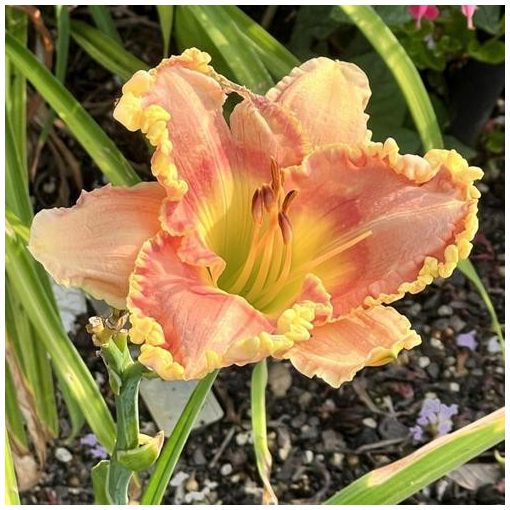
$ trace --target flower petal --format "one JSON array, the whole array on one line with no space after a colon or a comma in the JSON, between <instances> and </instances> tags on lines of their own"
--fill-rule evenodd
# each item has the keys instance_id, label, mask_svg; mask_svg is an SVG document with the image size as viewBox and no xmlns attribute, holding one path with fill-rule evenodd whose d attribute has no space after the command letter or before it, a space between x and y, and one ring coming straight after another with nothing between
<instances>
[{"instance_id":1,"label":"flower petal","mask_svg":"<svg viewBox=\"0 0 510 510\"><path fill-rule=\"evenodd\" d=\"M152 160L152 169L161 184L166 187L170 199L179 201L185 194L186 200L206 208L212 203L221 205L220 199L212 201L211 197L221 198L231 181L230 158L233 148L233 140L228 126L223 116L223 105L226 95L219 83L209 75L212 70L207 66L211 56L194 48L185 51L182 55L165 59L155 68L148 71L139 71L123 86L123 94L114 111L114 117L132 131L141 129L157 148Z\"/></svg>"},{"instance_id":2,"label":"flower petal","mask_svg":"<svg viewBox=\"0 0 510 510\"><path fill-rule=\"evenodd\" d=\"M332 297L332 303L337 317L359 306L391 302L402 297L405 292L418 293L437 276L450 276L459 260L468 256L477 226L476 212L479 193L472 181L482 176L481 169L469 166L455 151L431 151L423 158L408 155L400 156L395 142L390 139L384 144L371 144L364 149L340 146L319 150L306 159L301 173L295 173L286 181L290 187L298 189L298 195L289 214L294 230L294 252L302 255L308 250L308 262L292 269L294 275L313 273L319 277Z\"/></svg>"},{"instance_id":3,"label":"flower petal","mask_svg":"<svg viewBox=\"0 0 510 510\"><path fill-rule=\"evenodd\" d=\"M173 237L163 231L146 243L140 252L136 264L136 269L131 278L128 307L131 312L131 338L134 342L143 343L139 360L154 370L164 379L192 379L202 377L213 369L232 364L233 360L225 360L224 355L234 342L256 336L265 331L272 331L273 325L241 297L228 294L212 286L211 277L205 268L184 264L177 254L182 238Z\"/></svg>"},{"instance_id":4,"label":"flower petal","mask_svg":"<svg viewBox=\"0 0 510 510\"><path fill-rule=\"evenodd\" d=\"M281 105L275 103L263 97L245 94L246 99L235 108L230 118L230 123L233 135L237 142L243 149L257 153L262 165L269 166L271 158L275 160L281 168L300 164L310 149L310 145L307 141L302 127L296 116Z\"/></svg>"},{"instance_id":5,"label":"flower petal","mask_svg":"<svg viewBox=\"0 0 510 510\"><path fill-rule=\"evenodd\" d=\"M376 306L367 310L358 309L342 319L313 329L310 340L299 343L280 357L291 361L295 368L308 377L318 376L334 387L338 387L345 382L351 381L356 373L366 366L378 366L394 360L402 349L410 349L421 342L420 338L412 329L408 320L391 307Z\"/></svg>"},{"instance_id":6,"label":"flower petal","mask_svg":"<svg viewBox=\"0 0 510 510\"><path fill-rule=\"evenodd\" d=\"M266 94L266 98L283 106L295 114L302 126L309 141L315 145L321 145L333 143L347 143L352 144L364 142L369 136L367 129L368 116L364 112L371 93L366 75L360 68L351 63L334 61L324 57L320 57L308 61L293 71Z\"/></svg>"},{"instance_id":7,"label":"flower petal","mask_svg":"<svg viewBox=\"0 0 510 510\"><path fill-rule=\"evenodd\" d=\"M119 308L124 308L128 289L128 279L134 267L136 256L144 241L153 236L160 228L158 213L165 195L164 189L158 183L142 183L130 188L106 186L91 192L83 192L74 207L43 210L36 215L32 224L29 248L34 257L42 264L58 283L68 286L81 287L97 299L103 299L113 306Z\"/></svg>"}]
</instances>

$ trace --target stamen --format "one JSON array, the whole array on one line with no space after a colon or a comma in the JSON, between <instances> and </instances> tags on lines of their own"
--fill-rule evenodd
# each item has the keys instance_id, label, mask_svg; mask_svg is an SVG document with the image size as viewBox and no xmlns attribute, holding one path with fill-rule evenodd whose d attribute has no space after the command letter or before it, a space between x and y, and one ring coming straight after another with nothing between
<instances>
[{"instance_id":1,"label":"stamen","mask_svg":"<svg viewBox=\"0 0 510 510\"><path fill-rule=\"evenodd\" d=\"M273 191L269 185L263 185L261 189L261 193L263 200L264 206L267 212L271 212L273 204L275 203L275 196Z\"/></svg>"},{"instance_id":2,"label":"stamen","mask_svg":"<svg viewBox=\"0 0 510 510\"><path fill-rule=\"evenodd\" d=\"M296 190L292 190L287 193L287 194L284 199L282 206L282 212L286 215L288 211L290 207L290 206L296 197L298 193L298 191Z\"/></svg>"},{"instance_id":3,"label":"stamen","mask_svg":"<svg viewBox=\"0 0 510 510\"><path fill-rule=\"evenodd\" d=\"M263 194L260 189L257 189L254 194L252 198L252 206L251 208L252 216L256 224L261 224L263 219L263 207L264 203L263 198Z\"/></svg>"},{"instance_id":4,"label":"stamen","mask_svg":"<svg viewBox=\"0 0 510 510\"><path fill-rule=\"evenodd\" d=\"M271 186L276 195L278 195L279 189L280 191L281 183L280 170L277 163L274 159L271 159L271 176L272 180L271 182Z\"/></svg>"},{"instance_id":5,"label":"stamen","mask_svg":"<svg viewBox=\"0 0 510 510\"><path fill-rule=\"evenodd\" d=\"M278 222L280 229L282 233L283 240L285 245L288 245L292 239L292 227L289 219L285 212L280 212L278 215Z\"/></svg>"}]
</instances>

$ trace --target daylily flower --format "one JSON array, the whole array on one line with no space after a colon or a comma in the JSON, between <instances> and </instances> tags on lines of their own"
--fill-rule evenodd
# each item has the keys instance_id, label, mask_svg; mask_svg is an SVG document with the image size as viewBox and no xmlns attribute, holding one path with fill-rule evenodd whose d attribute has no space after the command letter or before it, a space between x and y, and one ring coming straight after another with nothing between
<instances>
[{"instance_id":1,"label":"daylily flower","mask_svg":"<svg viewBox=\"0 0 510 510\"><path fill-rule=\"evenodd\" d=\"M130 339L141 345L139 360L165 379L196 379L219 367L252 363L270 356L288 360L306 376L319 376L335 387L351 379L360 368L386 363L421 341L406 318L386 304L421 290L436 277L449 277L459 260L468 256L477 226L476 210L479 192L472 184L483 172L469 165L454 151L432 150L423 157L399 154L395 141L371 142L364 110L371 93L366 75L353 64L322 58L312 59L293 71L264 96L256 95L219 75L209 66L210 56L192 48L147 72L139 70L125 85L113 116L131 131L141 129L156 148L151 164L158 182L144 183L130 188L109 186L83 194L74 208L41 211L34 220L30 243L31 251L59 283L82 287L94 296L130 312ZM237 92L243 99L226 122L222 108L228 93Z\"/></svg>"}]
</instances>

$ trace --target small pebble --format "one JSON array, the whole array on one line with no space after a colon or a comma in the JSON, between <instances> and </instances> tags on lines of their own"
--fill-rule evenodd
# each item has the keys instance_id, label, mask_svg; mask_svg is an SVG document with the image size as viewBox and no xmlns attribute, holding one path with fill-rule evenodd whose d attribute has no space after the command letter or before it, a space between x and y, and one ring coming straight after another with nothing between
<instances>
[{"instance_id":1,"label":"small pebble","mask_svg":"<svg viewBox=\"0 0 510 510\"><path fill-rule=\"evenodd\" d=\"M336 453L333 454L331 459L331 463L333 466L340 467L343 463L345 456L344 454L336 452Z\"/></svg>"},{"instance_id":2,"label":"small pebble","mask_svg":"<svg viewBox=\"0 0 510 510\"><path fill-rule=\"evenodd\" d=\"M460 386L459 384L455 382L451 382L450 384L449 382L449 387L450 391L455 392L459 392L460 390Z\"/></svg>"},{"instance_id":3,"label":"small pebble","mask_svg":"<svg viewBox=\"0 0 510 510\"><path fill-rule=\"evenodd\" d=\"M420 368L425 368L429 366L431 362L429 358L425 356L421 356L418 360L418 364Z\"/></svg>"},{"instance_id":4,"label":"small pebble","mask_svg":"<svg viewBox=\"0 0 510 510\"><path fill-rule=\"evenodd\" d=\"M81 483L80 479L75 475L74 475L69 478L68 483L73 487L80 487Z\"/></svg>"},{"instance_id":5,"label":"small pebble","mask_svg":"<svg viewBox=\"0 0 510 510\"><path fill-rule=\"evenodd\" d=\"M62 447L58 447L55 451L55 456L60 462L65 463L69 463L72 459L73 457L71 453L67 449Z\"/></svg>"},{"instance_id":6,"label":"small pebble","mask_svg":"<svg viewBox=\"0 0 510 510\"><path fill-rule=\"evenodd\" d=\"M359 465L359 457L356 455L352 454L347 456L347 462L349 466L354 467L355 467Z\"/></svg>"},{"instance_id":7,"label":"small pebble","mask_svg":"<svg viewBox=\"0 0 510 510\"><path fill-rule=\"evenodd\" d=\"M434 363L431 363L426 369L429 375L433 378L437 378L439 375L440 370L438 364Z\"/></svg>"},{"instance_id":8,"label":"small pebble","mask_svg":"<svg viewBox=\"0 0 510 510\"><path fill-rule=\"evenodd\" d=\"M298 401L301 408L307 408L310 404L313 398L313 395L309 392L304 392L299 396Z\"/></svg>"},{"instance_id":9,"label":"small pebble","mask_svg":"<svg viewBox=\"0 0 510 510\"><path fill-rule=\"evenodd\" d=\"M450 366L452 366L456 364L456 358L452 356L449 356L445 358L445 363Z\"/></svg>"},{"instance_id":10,"label":"small pebble","mask_svg":"<svg viewBox=\"0 0 510 510\"><path fill-rule=\"evenodd\" d=\"M186 482L185 486L186 490L190 492L194 491L198 491L199 487L199 485L195 478L194 477L190 477Z\"/></svg>"},{"instance_id":11,"label":"small pebble","mask_svg":"<svg viewBox=\"0 0 510 510\"><path fill-rule=\"evenodd\" d=\"M451 306L447 305L441 305L438 309L438 315L443 317L450 316L453 314L453 310Z\"/></svg>"},{"instance_id":12,"label":"small pebble","mask_svg":"<svg viewBox=\"0 0 510 510\"><path fill-rule=\"evenodd\" d=\"M237 445L242 446L246 445L248 442L251 434L242 432L238 434L237 434L235 440L236 438L236 441Z\"/></svg>"},{"instance_id":13,"label":"small pebble","mask_svg":"<svg viewBox=\"0 0 510 510\"><path fill-rule=\"evenodd\" d=\"M233 470L232 464L228 463L221 466L220 471L221 475L223 476L227 476L231 474Z\"/></svg>"},{"instance_id":14,"label":"small pebble","mask_svg":"<svg viewBox=\"0 0 510 510\"><path fill-rule=\"evenodd\" d=\"M370 417L362 419L362 422L365 426L370 428L375 429L377 428L377 423L375 419L371 417Z\"/></svg>"},{"instance_id":15,"label":"small pebble","mask_svg":"<svg viewBox=\"0 0 510 510\"><path fill-rule=\"evenodd\" d=\"M432 400L437 398L437 394L433 392L426 392L425 395L425 399Z\"/></svg>"},{"instance_id":16,"label":"small pebble","mask_svg":"<svg viewBox=\"0 0 510 510\"><path fill-rule=\"evenodd\" d=\"M436 349L440 350L444 350L444 345L442 341L436 338L431 338L430 343L431 346Z\"/></svg>"},{"instance_id":17,"label":"small pebble","mask_svg":"<svg viewBox=\"0 0 510 510\"><path fill-rule=\"evenodd\" d=\"M310 450L305 450L304 454L305 462L306 464L310 464L313 460L314 459L314 455L312 451Z\"/></svg>"}]
</instances>

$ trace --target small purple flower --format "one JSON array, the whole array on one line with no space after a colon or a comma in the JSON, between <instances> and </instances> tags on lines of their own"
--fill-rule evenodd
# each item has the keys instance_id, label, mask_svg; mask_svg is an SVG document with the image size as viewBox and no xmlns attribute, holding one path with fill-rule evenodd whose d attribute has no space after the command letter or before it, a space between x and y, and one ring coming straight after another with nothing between
<instances>
[{"instance_id":1,"label":"small purple flower","mask_svg":"<svg viewBox=\"0 0 510 510\"><path fill-rule=\"evenodd\" d=\"M106 459L108 455L107 456L107 451L101 446L96 446L98 447L90 448L89 452L91 456L97 459Z\"/></svg>"},{"instance_id":2,"label":"small purple flower","mask_svg":"<svg viewBox=\"0 0 510 510\"><path fill-rule=\"evenodd\" d=\"M92 433L89 433L84 436L80 439L80 444L84 446L95 447L98 443L96 436Z\"/></svg>"},{"instance_id":3,"label":"small purple flower","mask_svg":"<svg viewBox=\"0 0 510 510\"><path fill-rule=\"evenodd\" d=\"M447 434L452 430L453 424L451 418L458 413L458 407L455 403L449 406L444 404L438 399L425 399L422 405L422 408L414 426L409 429L415 442L425 442L426 436L437 437Z\"/></svg>"},{"instance_id":4,"label":"small purple flower","mask_svg":"<svg viewBox=\"0 0 510 510\"><path fill-rule=\"evenodd\" d=\"M93 458L99 459L103 459L107 458L107 451L99 444L95 435L91 433L84 435L80 440L80 445L89 447L88 452Z\"/></svg>"},{"instance_id":5,"label":"small purple flower","mask_svg":"<svg viewBox=\"0 0 510 510\"><path fill-rule=\"evenodd\" d=\"M472 331L458 335L456 341L457 346L462 347L469 348L472 352L476 350L478 343L475 338L476 334L476 330L472 330Z\"/></svg>"}]
</instances>

